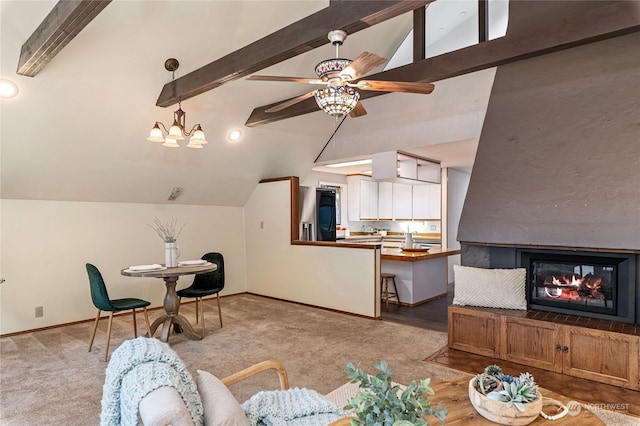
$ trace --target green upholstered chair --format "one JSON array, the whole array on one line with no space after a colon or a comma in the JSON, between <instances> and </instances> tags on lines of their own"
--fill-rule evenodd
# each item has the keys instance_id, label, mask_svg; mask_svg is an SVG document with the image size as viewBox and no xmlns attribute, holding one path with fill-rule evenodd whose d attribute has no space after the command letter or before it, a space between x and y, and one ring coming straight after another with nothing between
<instances>
[{"instance_id":1,"label":"green upholstered chair","mask_svg":"<svg viewBox=\"0 0 640 426\"><path fill-rule=\"evenodd\" d=\"M215 252L204 254L201 259L208 261L217 265L217 269L212 272L196 275L192 285L184 289L177 291L177 295L181 298L196 298L196 324L199 320L202 326L202 336L205 332L204 315L204 307L202 297L216 294L220 324L222 328L222 317L220 307L219 292L223 290L225 284L224 261L222 254Z\"/></svg>"},{"instance_id":2,"label":"green upholstered chair","mask_svg":"<svg viewBox=\"0 0 640 426\"><path fill-rule=\"evenodd\" d=\"M146 307L150 305L148 301L136 298L110 299L109 298L105 284L101 274L94 265L87 263L86 267L89 278L92 299L93 303L98 310L94 325L89 348L89 353L91 351L100 318L101 311L106 311L110 312L107 332L107 336L105 354L105 363L108 359L109 348L112 325L113 313L129 309L133 310L133 318L134 336L137 337L136 308L143 308L148 332L148 336L152 336Z\"/></svg>"}]
</instances>

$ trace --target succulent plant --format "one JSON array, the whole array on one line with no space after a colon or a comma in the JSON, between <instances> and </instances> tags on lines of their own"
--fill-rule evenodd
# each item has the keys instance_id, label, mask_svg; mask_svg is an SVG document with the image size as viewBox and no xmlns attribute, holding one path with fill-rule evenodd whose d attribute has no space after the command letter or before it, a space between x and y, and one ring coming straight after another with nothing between
<instances>
[{"instance_id":1,"label":"succulent plant","mask_svg":"<svg viewBox=\"0 0 640 426\"><path fill-rule=\"evenodd\" d=\"M499 365L493 364L494 365L489 365L485 367L484 372L486 374L494 376L498 376L498 375L503 373L503 371Z\"/></svg>"},{"instance_id":2,"label":"succulent plant","mask_svg":"<svg viewBox=\"0 0 640 426\"><path fill-rule=\"evenodd\" d=\"M501 390L491 392L486 396L489 398L498 401L506 402L506 407L509 408L514 405L521 413L525 411L524 403L533 402L538 396L538 387L534 380L533 376L528 373L522 373L518 378L511 378L512 382L503 381Z\"/></svg>"}]
</instances>

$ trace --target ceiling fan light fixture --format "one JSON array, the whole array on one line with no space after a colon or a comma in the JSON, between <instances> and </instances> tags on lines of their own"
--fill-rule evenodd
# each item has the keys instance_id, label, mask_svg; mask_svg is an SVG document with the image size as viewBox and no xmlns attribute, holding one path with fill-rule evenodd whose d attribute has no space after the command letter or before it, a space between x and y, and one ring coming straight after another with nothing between
<instances>
[{"instance_id":1,"label":"ceiling fan light fixture","mask_svg":"<svg viewBox=\"0 0 640 426\"><path fill-rule=\"evenodd\" d=\"M337 58L332 59L324 60L317 64L315 68L315 71L319 78L325 81L333 77L337 77L342 70L349 66L353 61L349 59Z\"/></svg>"},{"instance_id":2,"label":"ceiling fan light fixture","mask_svg":"<svg viewBox=\"0 0 640 426\"><path fill-rule=\"evenodd\" d=\"M333 86L330 85L317 90L314 94L315 99L319 107L328 114L337 117L345 115L351 112L355 107L359 101L360 95L356 90L351 87L345 85Z\"/></svg>"}]
</instances>

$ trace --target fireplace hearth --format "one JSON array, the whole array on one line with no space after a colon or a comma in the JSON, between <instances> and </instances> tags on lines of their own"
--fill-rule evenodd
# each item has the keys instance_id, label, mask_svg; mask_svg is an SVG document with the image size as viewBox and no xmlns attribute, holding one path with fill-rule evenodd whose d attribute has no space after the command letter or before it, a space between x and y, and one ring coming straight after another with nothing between
<instances>
[{"instance_id":1,"label":"fireplace hearth","mask_svg":"<svg viewBox=\"0 0 640 426\"><path fill-rule=\"evenodd\" d=\"M635 318L635 277L634 256L618 253L573 252L557 250L523 250L519 250L520 267L527 268L527 298L528 308L533 309L634 323Z\"/></svg>"}]
</instances>

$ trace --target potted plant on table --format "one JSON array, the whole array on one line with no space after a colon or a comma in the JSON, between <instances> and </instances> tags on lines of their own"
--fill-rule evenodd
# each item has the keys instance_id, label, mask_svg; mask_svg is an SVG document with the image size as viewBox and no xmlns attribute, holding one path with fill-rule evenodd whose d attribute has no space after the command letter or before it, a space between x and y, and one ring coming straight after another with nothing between
<instances>
[{"instance_id":1,"label":"potted plant on table","mask_svg":"<svg viewBox=\"0 0 640 426\"><path fill-rule=\"evenodd\" d=\"M472 404L478 413L490 421L505 425L526 425L534 421L542 410L543 403L542 398L534 379L529 373L521 373L517 378L504 374L501 368L496 365L490 365L485 368L484 372L471 379L469 383L469 397Z\"/></svg>"},{"instance_id":2,"label":"potted plant on table","mask_svg":"<svg viewBox=\"0 0 640 426\"><path fill-rule=\"evenodd\" d=\"M355 367L352 363L347 364L346 371L352 383L359 383L359 391L343 409L353 412L357 418L352 418L350 426L426 426L428 422L425 416L433 414L443 426L447 410L443 408L441 403L434 409L427 398L435 393L429 385L430 379L425 379L419 382L412 381L404 391L393 380L392 371L384 360L373 366L380 372L374 376L369 375L364 369Z\"/></svg>"}]
</instances>

